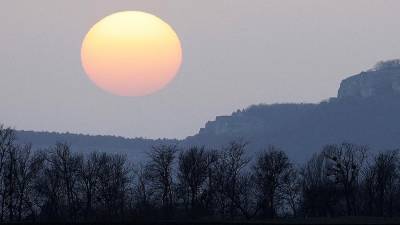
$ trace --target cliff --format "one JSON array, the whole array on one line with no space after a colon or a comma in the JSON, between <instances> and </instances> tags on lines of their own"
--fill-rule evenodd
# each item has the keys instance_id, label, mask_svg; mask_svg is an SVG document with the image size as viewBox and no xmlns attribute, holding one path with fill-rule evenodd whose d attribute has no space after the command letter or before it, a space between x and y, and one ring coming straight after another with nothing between
<instances>
[{"instance_id":1,"label":"cliff","mask_svg":"<svg viewBox=\"0 0 400 225\"><path fill-rule=\"evenodd\" d=\"M362 72L359 74L350 77L342 81L340 87L338 91L338 98L346 98L350 97L361 98L366 98L376 96L383 96L400 95L400 60L390 60L392 61L383 62L379 63L372 69L366 72Z\"/></svg>"},{"instance_id":2,"label":"cliff","mask_svg":"<svg viewBox=\"0 0 400 225\"><path fill-rule=\"evenodd\" d=\"M374 150L396 148L400 147L400 127L398 117L400 113L400 60L393 60L379 63L372 69L350 77L341 82L337 97L318 104L288 104L256 105L236 112L228 116L219 116L213 121L207 122L204 128L200 129L199 133L186 139L186 143L204 145L212 147L217 147L223 145L232 140L244 140L249 142L250 152L257 152L271 144L276 145L286 150L291 157L300 162L327 144L338 143L344 141L368 145Z\"/></svg>"}]
</instances>

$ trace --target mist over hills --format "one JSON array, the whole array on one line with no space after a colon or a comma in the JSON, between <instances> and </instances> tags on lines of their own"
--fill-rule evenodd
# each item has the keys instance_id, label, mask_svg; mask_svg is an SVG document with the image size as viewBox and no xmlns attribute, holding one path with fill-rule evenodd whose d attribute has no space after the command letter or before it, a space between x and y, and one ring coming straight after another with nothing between
<instances>
[{"instance_id":1,"label":"mist over hills","mask_svg":"<svg viewBox=\"0 0 400 225\"><path fill-rule=\"evenodd\" d=\"M211 146L221 145L225 140L234 140L239 138L248 141L250 149L261 149L271 144L276 145L284 149L291 158L301 161L307 159L315 152L319 150L325 145L346 141L370 146L374 150L400 148L400 125L399 121L400 111L400 60L392 60L379 63L372 69L350 77L342 81L338 92L338 96L317 104L288 104L256 105L234 113L230 116L218 116L215 121L208 122L196 136L186 138L189 143L202 144L206 143Z\"/></svg>"},{"instance_id":2,"label":"mist over hills","mask_svg":"<svg viewBox=\"0 0 400 225\"><path fill-rule=\"evenodd\" d=\"M164 139L155 140L138 138L131 139L109 136L95 136L26 131L18 131L17 135L20 142L31 142L35 148L43 148L59 141L70 143L73 150L86 152L94 150L123 153L127 154L129 158L140 158L152 145L167 144L176 144L180 146L197 145L204 145L208 147L219 147L233 140L241 140L248 141L250 152L256 152L272 144L284 149L293 160L301 162L308 158L315 152L319 151L323 145L347 141L370 146L372 150L400 148L400 125L399 121L400 109L400 60L392 60L378 63L374 68L348 78L342 81L337 96L317 104L288 104L254 105L243 110L239 110L228 116L217 116L215 120L207 122L204 128L200 129L199 133L180 141Z\"/></svg>"},{"instance_id":3,"label":"mist over hills","mask_svg":"<svg viewBox=\"0 0 400 225\"><path fill-rule=\"evenodd\" d=\"M34 149L44 149L50 147L58 142L70 144L72 150L84 153L89 153L93 151L102 151L122 154L126 154L129 159L136 161L143 158L147 150L154 146L165 144L166 145L175 145L179 144L179 141L174 139L156 139L134 138L128 138L104 135L90 135L67 133L47 132L25 131L16 131L17 135L17 141L21 143L31 143Z\"/></svg>"}]
</instances>

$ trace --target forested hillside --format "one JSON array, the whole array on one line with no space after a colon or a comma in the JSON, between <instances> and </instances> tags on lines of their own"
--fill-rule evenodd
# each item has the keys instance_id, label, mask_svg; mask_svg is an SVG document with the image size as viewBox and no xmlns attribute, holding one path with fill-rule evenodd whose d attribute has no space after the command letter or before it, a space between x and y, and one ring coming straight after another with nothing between
<instances>
[{"instance_id":1,"label":"forested hillside","mask_svg":"<svg viewBox=\"0 0 400 225\"><path fill-rule=\"evenodd\" d=\"M360 144L366 144L373 149L382 148L400 148L400 125L398 121L400 113L400 66L399 59L380 63L372 69L350 77L342 81L337 97L322 102L318 104L288 104L256 105L236 112L229 116L218 116L215 121L208 122L205 127L200 130L199 134L187 138L187 143L204 144L208 146L219 146L231 140L242 139L248 141L252 150L257 151L271 144L282 147L291 157L299 161L304 161L325 144L347 141Z\"/></svg>"}]
</instances>

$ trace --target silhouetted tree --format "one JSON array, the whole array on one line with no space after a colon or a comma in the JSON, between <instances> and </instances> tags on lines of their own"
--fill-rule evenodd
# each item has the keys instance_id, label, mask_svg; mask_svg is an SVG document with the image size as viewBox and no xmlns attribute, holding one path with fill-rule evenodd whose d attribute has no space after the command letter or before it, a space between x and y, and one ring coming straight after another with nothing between
<instances>
[{"instance_id":1,"label":"silhouetted tree","mask_svg":"<svg viewBox=\"0 0 400 225\"><path fill-rule=\"evenodd\" d=\"M114 218L120 220L124 218L126 211L127 204L130 199L129 194L131 190L132 172L131 166L127 164L126 156L122 155L110 155L105 153L101 153L99 160L100 166L98 173L99 174L98 179L99 183L97 201L99 205L98 212L100 213L101 217L107 220Z\"/></svg>"},{"instance_id":2,"label":"silhouetted tree","mask_svg":"<svg viewBox=\"0 0 400 225\"><path fill-rule=\"evenodd\" d=\"M368 205L368 211L369 215L384 216L393 216L394 212L395 200L399 191L399 187L400 183L399 180L400 176L399 171L399 155L398 151L388 151L380 153L374 157L372 165L366 168L366 173L364 181L364 186L366 193L366 198Z\"/></svg>"},{"instance_id":3,"label":"silhouetted tree","mask_svg":"<svg viewBox=\"0 0 400 225\"><path fill-rule=\"evenodd\" d=\"M360 146L349 143L343 143L339 145L329 145L324 148L323 153L328 160L328 174L342 190L345 200L347 215L355 215L357 210L356 206L357 196L357 192L359 187L360 179L360 172L363 168L366 157L366 153L367 149L365 146Z\"/></svg>"},{"instance_id":4,"label":"silhouetted tree","mask_svg":"<svg viewBox=\"0 0 400 225\"><path fill-rule=\"evenodd\" d=\"M82 166L82 155L75 154L71 152L69 145L62 143L57 143L47 154L45 170L41 180L40 191L43 195L45 201L44 210L46 216L52 218L57 219L61 218L74 221L77 219L79 209L81 201L78 191L79 179L79 170Z\"/></svg>"},{"instance_id":5,"label":"silhouetted tree","mask_svg":"<svg viewBox=\"0 0 400 225\"><path fill-rule=\"evenodd\" d=\"M283 203L284 195L289 193L283 193L284 188L288 183L292 182L293 177L291 176L293 171L293 167L288 158L286 154L281 150L273 146L269 146L268 150L264 152L257 158L255 166L253 168L253 174L257 189L258 197L260 201L259 203L262 210L264 216L271 218L275 217L277 212L278 207Z\"/></svg>"},{"instance_id":6,"label":"silhouetted tree","mask_svg":"<svg viewBox=\"0 0 400 225\"><path fill-rule=\"evenodd\" d=\"M105 166L101 164L101 156L98 152L93 152L86 157L84 161L80 166L79 170L80 184L80 188L82 192L82 200L85 205L83 212L84 218L87 220L94 216L94 208L96 205L96 199L100 196L98 195L99 185L99 180L101 168L103 166Z\"/></svg>"},{"instance_id":7,"label":"silhouetted tree","mask_svg":"<svg viewBox=\"0 0 400 225\"><path fill-rule=\"evenodd\" d=\"M282 182L278 189L279 197L282 201L282 204L283 212L288 211L292 211L290 212L286 212L288 213L295 217L298 215L298 211L300 207L301 203L301 179L299 173L298 169L297 171L293 166L287 172L286 176L283 177ZM286 208L287 206L289 210L284 209Z\"/></svg>"},{"instance_id":8,"label":"silhouetted tree","mask_svg":"<svg viewBox=\"0 0 400 225\"><path fill-rule=\"evenodd\" d=\"M315 153L312 157L304 166L301 170L300 175L301 173L302 195L302 204L301 209L304 215L309 217L313 217L336 216L336 210L335 208L337 201L336 185L327 175L327 170L326 159L323 153Z\"/></svg>"},{"instance_id":9,"label":"silhouetted tree","mask_svg":"<svg viewBox=\"0 0 400 225\"><path fill-rule=\"evenodd\" d=\"M16 196L17 220L20 221L24 218L28 216L35 217L37 213L35 210L37 198L37 194L35 191L36 180L40 172L43 167L44 159L43 155L39 152L32 154L31 145L23 145L16 148L17 153L16 156L16 167L15 171L16 175Z\"/></svg>"},{"instance_id":10,"label":"silhouetted tree","mask_svg":"<svg viewBox=\"0 0 400 225\"><path fill-rule=\"evenodd\" d=\"M173 167L175 156L177 150L176 146L166 145L162 145L160 146L154 146L149 154L149 161L146 168L148 177L151 184L152 191L156 193L160 196L161 206L164 212L164 216L171 216L172 211L174 204L174 199L173 184L174 186L173 177Z\"/></svg>"},{"instance_id":11,"label":"silhouetted tree","mask_svg":"<svg viewBox=\"0 0 400 225\"><path fill-rule=\"evenodd\" d=\"M0 221L2 222L6 219L7 207L9 208L12 203L10 197L10 192L12 190L9 185L10 179L12 179L12 175L10 173L10 168L12 171L12 162L9 162L10 158L13 154L15 142L15 133L11 128L7 128L0 124L0 176L1 174L0 185L1 206ZM12 212L9 213L13 214ZM7 203L8 200L8 205Z\"/></svg>"},{"instance_id":12,"label":"silhouetted tree","mask_svg":"<svg viewBox=\"0 0 400 225\"><path fill-rule=\"evenodd\" d=\"M222 214L225 214L226 209L232 219L237 216L238 209L244 216L249 215L242 206L241 203L241 194L243 191L239 189L243 188L241 179L245 177L243 171L250 161L250 159L245 155L247 143L243 142L230 142L229 145L223 148L220 159L217 162L216 172L215 177L217 184L217 189L219 194L218 201L218 205Z\"/></svg>"},{"instance_id":13,"label":"silhouetted tree","mask_svg":"<svg viewBox=\"0 0 400 225\"><path fill-rule=\"evenodd\" d=\"M134 171L135 175L134 186L133 197L135 206L136 214L136 215L142 219L145 219L147 215L148 216L154 216L153 211L154 213L154 207L151 201L153 197L153 193L150 189L150 179L148 179L148 174L146 170L146 167L141 164L140 163Z\"/></svg>"},{"instance_id":14,"label":"silhouetted tree","mask_svg":"<svg viewBox=\"0 0 400 225\"><path fill-rule=\"evenodd\" d=\"M372 215L382 217L400 216L400 159L398 150L381 152L368 158L366 153L367 147L346 143L325 146L321 152L316 154L298 170L294 166L283 151L272 146L262 153L252 163L246 152L246 142L236 141L220 149L212 150L194 146L181 152L175 165L177 146L165 145L155 146L149 153L149 161L143 166L139 165L133 168L124 155L93 152L85 155L73 152L68 144L60 143L45 150L33 150L31 145L17 144L13 129L0 126L0 222L34 221L45 222L65 221L84 222L146 220L172 219L177 220L190 218L209 219L248 219L264 217L284 217L289 216L322 217Z\"/></svg>"},{"instance_id":15,"label":"silhouetted tree","mask_svg":"<svg viewBox=\"0 0 400 225\"><path fill-rule=\"evenodd\" d=\"M190 207L192 216L195 216L196 210L200 208L200 201L199 197L202 193L205 183L207 176L208 169L207 154L204 148L193 147L188 150L183 152L179 155L178 168L178 176L179 186L181 191L181 195L184 201L186 209Z\"/></svg>"},{"instance_id":16,"label":"silhouetted tree","mask_svg":"<svg viewBox=\"0 0 400 225\"><path fill-rule=\"evenodd\" d=\"M206 161L207 167L206 178L203 192L201 195L201 200L203 201L204 207L208 212L208 213L212 215L216 213L217 208L217 201L219 193L218 190L219 190L218 185L219 185L218 181L219 171L218 172L219 163L222 157L222 153L217 150L210 150L212 151L207 151L206 156Z\"/></svg>"}]
</instances>

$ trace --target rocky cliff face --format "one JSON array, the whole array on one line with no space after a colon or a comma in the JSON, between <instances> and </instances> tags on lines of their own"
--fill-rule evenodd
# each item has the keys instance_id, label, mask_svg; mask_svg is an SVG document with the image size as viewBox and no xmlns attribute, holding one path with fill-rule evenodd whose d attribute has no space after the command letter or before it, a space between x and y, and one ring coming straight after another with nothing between
<instances>
[{"instance_id":1,"label":"rocky cliff face","mask_svg":"<svg viewBox=\"0 0 400 225\"><path fill-rule=\"evenodd\" d=\"M390 61L378 63L374 69L350 77L342 81L338 93L338 98L345 98L349 97L362 98L366 98L376 96L381 96L400 95L400 60L392 60Z\"/></svg>"},{"instance_id":2,"label":"rocky cliff face","mask_svg":"<svg viewBox=\"0 0 400 225\"><path fill-rule=\"evenodd\" d=\"M343 142L351 142L357 144L367 145L377 150L400 148L400 129L398 116L400 115L400 60L393 60L377 64L375 68L343 80L338 91L338 97L316 104L290 104L258 105L236 112L229 116L218 116L215 121L210 121L198 134L188 138L184 141L189 145L203 145L213 147L219 147L233 140L241 140L248 141L251 152L256 152L271 144L283 148L291 158L299 162L308 158L315 152L320 150L324 145Z\"/></svg>"}]
</instances>

